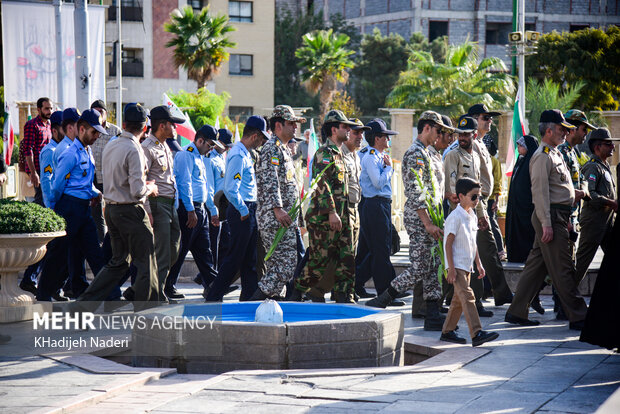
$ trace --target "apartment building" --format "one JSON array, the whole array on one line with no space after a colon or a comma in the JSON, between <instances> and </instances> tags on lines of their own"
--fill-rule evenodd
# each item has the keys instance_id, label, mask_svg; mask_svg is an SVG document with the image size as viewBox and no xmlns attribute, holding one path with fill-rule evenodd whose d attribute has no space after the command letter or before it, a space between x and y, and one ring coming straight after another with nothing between
<instances>
[{"instance_id":1,"label":"apartment building","mask_svg":"<svg viewBox=\"0 0 620 414\"><path fill-rule=\"evenodd\" d=\"M195 81L188 79L186 72L174 65L171 48L164 46L171 36L162 28L174 9L189 5L197 12L208 4L212 13L229 15L230 22L237 29L229 35L238 46L230 51L230 59L220 67L220 72L206 87L216 93L228 92L231 96L225 114L246 116L255 113L264 113L273 106L274 76L274 26L275 0L246 1L212 0L121 0L121 6L123 103L140 102L151 108L162 103L162 92L183 90L195 92L197 85ZM115 44L117 40L116 0L108 0L103 3L109 4L106 26L107 99L113 107L117 93Z\"/></svg>"}]
</instances>

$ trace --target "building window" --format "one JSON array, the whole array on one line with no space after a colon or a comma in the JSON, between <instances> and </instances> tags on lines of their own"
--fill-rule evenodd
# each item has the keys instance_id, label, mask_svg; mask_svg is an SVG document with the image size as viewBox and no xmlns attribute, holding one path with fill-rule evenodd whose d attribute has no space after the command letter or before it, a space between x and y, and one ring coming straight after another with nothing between
<instances>
[{"instance_id":1,"label":"building window","mask_svg":"<svg viewBox=\"0 0 620 414\"><path fill-rule=\"evenodd\" d=\"M253 107L237 106L229 106L229 117L237 122L244 122L254 113Z\"/></svg>"},{"instance_id":2,"label":"building window","mask_svg":"<svg viewBox=\"0 0 620 414\"><path fill-rule=\"evenodd\" d=\"M129 49L123 48L122 53L122 73L123 77L144 77L143 53L143 49ZM116 76L116 53L113 51L113 59L109 66L109 76Z\"/></svg>"},{"instance_id":3,"label":"building window","mask_svg":"<svg viewBox=\"0 0 620 414\"><path fill-rule=\"evenodd\" d=\"M508 44L509 33L513 32L512 27L512 23L500 23L486 22L486 30L485 43L488 45L503 45ZM525 31L535 31L535 23L525 23Z\"/></svg>"},{"instance_id":4,"label":"building window","mask_svg":"<svg viewBox=\"0 0 620 414\"><path fill-rule=\"evenodd\" d=\"M229 1L229 17L230 21L241 22L253 22L253 2L247 1Z\"/></svg>"},{"instance_id":5,"label":"building window","mask_svg":"<svg viewBox=\"0 0 620 414\"><path fill-rule=\"evenodd\" d=\"M141 2L138 0L121 0L121 21L142 21L142 11ZM112 0L112 6L108 8L108 20L112 21L116 21L117 6L117 0Z\"/></svg>"},{"instance_id":6,"label":"building window","mask_svg":"<svg viewBox=\"0 0 620 414\"><path fill-rule=\"evenodd\" d=\"M448 35L448 21L432 21L432 19L429 23L429 35L428 37L429 41L433 41L435 38Z\"/></svg>"},{"instance_id":7,"label":"building window","mask_svg":"<svg viewBox=\"0 0 620 414\"><path fill-rule=\"evenodd\" d=\"M570 28L569 31L572 32L573 32L586 29L590 27L590 25L588 24L570 24Z\"/></svg>"},{"instance_id":8,"label":"building window","mask_svg":"<svg viewBox=\"0 0 620 414\"><path fill-rule=\"evenodd\" d=\"M202 0L189 0L188 3L192 8L193 10L197 11L201 11L204 7L204 1Z\"/></svg>"},{"instance_id":9,"label":"building window","mask_svg":"<svg viewBox=\"0 0 620 414\"><path fill-rule=\"evenodd\" d=\"M249 76L253 75L253 55L231 54L229 64L229 75L242 75Z\"/></svg>"}]
</instances>

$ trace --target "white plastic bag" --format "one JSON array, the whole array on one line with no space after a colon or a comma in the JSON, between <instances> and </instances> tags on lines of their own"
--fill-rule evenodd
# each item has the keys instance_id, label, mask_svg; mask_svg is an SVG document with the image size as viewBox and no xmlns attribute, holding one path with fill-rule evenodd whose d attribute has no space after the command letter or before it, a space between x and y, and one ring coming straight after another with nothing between
<instances>
[{"instance_id":1,"label":"white plastic bag","mask_svg":"<svg viewBox=\"0 0 620 414\"><path fill-rule=\"evenodd\" d=\"M283 312L279 304L275 301L267 298L264 302L259 305L255 313L255 322L270 323L283 323Z\"/></svg>"}]
</instances>

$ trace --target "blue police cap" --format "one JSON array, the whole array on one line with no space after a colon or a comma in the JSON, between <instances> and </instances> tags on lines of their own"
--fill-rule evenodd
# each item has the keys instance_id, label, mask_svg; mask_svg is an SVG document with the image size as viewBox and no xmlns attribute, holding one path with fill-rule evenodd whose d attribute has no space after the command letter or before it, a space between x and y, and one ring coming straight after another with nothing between
<instances>
[{"instance_id":1,"label":"blue police cap","mask_svg":"<svg viewBox=\"0 0 620 414\"><path fill-rule=\"evenodd\" d=\"M196 133L195 138L202 138L206 140L218 141L218 132L213 126L206 124L201 127Z\"/></svg>"},{"instance_id":2,"label":"blue police cap","mask_svg":"<svg viewBox=\"0 0 620 414\"><path fill-rule=\"evenodd\" d=\"M53 112L51 116L50 117L50 122L52 126L57 125L59 126L62 125L63 115L63 111L58 110L58 111Z\"/></svg>"},{"instance_id":3,"label":"blue police cap","mask_svg":"<svg viewBox=\"0 0 620 414\"><path fill-rule=\"evenodd\" d=\"M80 119L80 115L79 111L75 108L66 108L62 113L62 122L67 122L65 121L72 122L76 122Z\"/></svg>"},{"instance_id":4,"label":"blue police cap","mask_svg":"<svg viewBox=\"0 0 620 414\"><path fill-rule=\"evenodd\" d=\"M397 135L398 133L397 131L389 130L386 125L385 121L379 118L375 118L366 125L366 126L370 127L373 132L378 135L380 134L389 135Z\"/></svg>"},{"instance_id":5,"label":"blue police cap","mask_svg":"<svg viewBox=\"0 0 620 414\"><path fill-rule=\"evenodd\" d=\"M268 132L267 128L267 124L264 118L260 116L255 115L250 117L249 117L247 121L246 122L245 127L249 127L257 129L261 131L267 139L270 139L271 137Z\"/></svg>"},{"instance_id":6,"label":"blue police cap","mask_svg":"<svg viewBox=\"0 0 620 414\"><path fill-rule=\"evenodd\" d=\"M223 128L218 130L219 136L219 140L223 145L228 146L232 145L232 139L233 135L231 131L225 128Z\"/></svg>"},{"instance_id":7,"label":"blue police cap","mask_svg":"<svg viewBox=\"0 0 620 414\"><path fill-rule=\"evenodd\" d=\"M97 110L93 109L88 109L83 112L80 119L85 121L92 127L99 132L105 134L106 132L102 125L103 119L101 115Z\"/></svg>"}]
</instances>

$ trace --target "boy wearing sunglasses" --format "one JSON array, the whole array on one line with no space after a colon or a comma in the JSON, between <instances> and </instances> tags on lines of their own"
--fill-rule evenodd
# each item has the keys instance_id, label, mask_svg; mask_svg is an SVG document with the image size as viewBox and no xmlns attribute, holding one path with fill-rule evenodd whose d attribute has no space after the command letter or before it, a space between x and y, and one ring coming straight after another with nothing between
<instances>
[{"instance_id":1,"label":"boy wearing sunglasses","mask_svg":"<svg viewBox=\"0 0 620 414\"><path fill-rule=\"evenodd\" d=\"M473 290L470 286L470 279L474 260L478 269L478 278L481 279L486 275L477 250L476 241L478 222L474 209L480 200L480 184L472 179L466 177L458 180L455 187L459 203L446 220L444 224L444 247L447 270L446 280L454 286L454 295L445 321L442 330L440 340L462 344L466 343L466 339L457 335L455 331L462 312L464 313L472 340L472 346L477 346L497 338L500 334L482 330Z\"/></svg>"}]
</instances>

